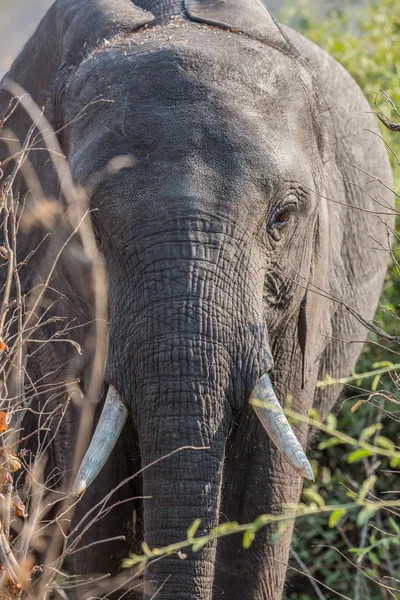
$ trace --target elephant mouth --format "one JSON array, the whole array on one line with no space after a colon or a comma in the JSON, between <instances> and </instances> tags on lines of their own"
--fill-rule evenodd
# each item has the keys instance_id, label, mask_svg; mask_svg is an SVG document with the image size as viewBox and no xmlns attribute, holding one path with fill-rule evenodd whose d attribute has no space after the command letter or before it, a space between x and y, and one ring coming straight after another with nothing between
<instances>
[{"instance_id":1,"label":"elephant mouth","mask_svg":"<svg viewBox=\"0 0 400 600\"><path fill-rule=\"evenodd\" d=\"M314 478L312 468L304 451L293 431L278 400L268 373L265 373L256 383L250 396L250 402L264 429L284 458L300 476L312 482ZM120 435L128 417L129 412L116 389L110 384L102 413L91 442L81 464L73 486L72 493L77 496L83 494L101 471L110 455Z\"/></svg>"}]
</instances>

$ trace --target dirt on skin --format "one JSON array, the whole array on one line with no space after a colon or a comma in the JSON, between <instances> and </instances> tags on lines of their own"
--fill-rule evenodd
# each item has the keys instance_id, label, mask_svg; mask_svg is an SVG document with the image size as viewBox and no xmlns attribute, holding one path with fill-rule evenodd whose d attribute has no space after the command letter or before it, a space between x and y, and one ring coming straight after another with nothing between
<instances>
[{"instance_id":1,"label":"dirt on skin","mask_svg":"<svg viewBox=\"0 0 400 600\"><path fill-rule=\"evenodd\" d=\"M43 16L54 0L0 0L0 79L9 68L12 62L35 29ZM269 9L275 14L283 4L283 0L264 0Z\"/></svg>"}]
</instances>

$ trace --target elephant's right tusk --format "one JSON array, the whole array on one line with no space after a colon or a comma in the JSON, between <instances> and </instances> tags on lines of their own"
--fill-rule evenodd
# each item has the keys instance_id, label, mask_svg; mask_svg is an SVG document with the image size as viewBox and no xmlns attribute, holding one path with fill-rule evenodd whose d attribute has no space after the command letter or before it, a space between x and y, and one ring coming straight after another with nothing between
<instances>
[{"instance_id":1,"label":"elephant's right tusk","mask_svg":"<svg viewBox=\"0 0 400 600\"><path fill-rule=\"evenodd\" d=\"M123 403L117 391L110 385L100 418L91 442L82 462L75 480L72 491L73 495L80 495L89 487L104 466L114 447L120 435L128 416L128 410Z\"/></svg>"},{"instance_id":2,"label":"elephant's right tusk","mask_svg":"<svg viewBox=\"0 0 400 600\"><path fill-rule=\"evenodd\" d=\"M260 401L269 405L265 407L252 405L260 421L267 433L283 456L299 475L310 481L314 481L314 477L312 468L301 445L288 422L281 406L276 396L270 379L268 374L264 374L257 382L251 394L250 400Z\"/></svg>"}]
</instances>

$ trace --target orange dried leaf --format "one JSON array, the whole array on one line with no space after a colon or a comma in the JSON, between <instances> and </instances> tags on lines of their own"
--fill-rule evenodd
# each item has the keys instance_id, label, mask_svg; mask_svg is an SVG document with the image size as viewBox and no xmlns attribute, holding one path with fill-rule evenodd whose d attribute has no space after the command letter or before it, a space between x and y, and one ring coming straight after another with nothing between
<instances>
[{"instance_id":1,"label":"orange dried leaf","mask_svg":"<svg viewBox=\"0 0 400 600\"><path fill-rule=\"evenodd\" d=\"M12 499L11 503L12 507L17 515L18 516L24 518L28 516L28 515L25 509L25 506L21 499L17 496L16 496Z\"/></svg>"},{"instance_id":2,"label":"orange dried leaf","mask_svg":"<svg viewBox=\"0 0 400 600\"><path fill-rule=\"evenodd\" d=\"M9 465L9 469L12 474L22 468L22 464L18 458L15 454L9 451L7 451L7 457Z\"/></svg>"},{"instance_id":3,"label":"orange dried leaf","mask_svg":"<svg viewBox=\"0 0 400 600\"><path fill-rule=\"evenodd\" d=\"M19 586L13 582L9 577L6 584L6 585L0 593L0 600L16 600L20 598L21 596L21 591L20 586Z\"/></svg>"},{"instance_id":4,"label":"orange dried leaf","mask_svg":"<svg viewBox=\"0 0 400 600\"><path fill-rule=\"evenodd\" d=\"M6 432L8 428L7 417L7 412L3 412L0 412L0 433ZM0 339L0 352L2 351L1 346L2 342Z\"/></svg>"},{"instance_id":5,"label":"orange dried leaf","mask_svg":"<svg viewBox=\"0 0 400 600\"><path fill-rule=\"evenodd\" d=\"M2 353L6 348L6 346L2 338L0 338L0 353Z\"/></svg>"}]
</instances>

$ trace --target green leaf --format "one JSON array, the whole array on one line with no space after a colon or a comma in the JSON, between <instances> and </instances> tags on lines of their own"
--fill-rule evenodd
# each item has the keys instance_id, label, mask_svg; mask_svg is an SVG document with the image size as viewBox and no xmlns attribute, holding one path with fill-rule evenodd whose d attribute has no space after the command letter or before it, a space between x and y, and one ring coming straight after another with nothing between
<instances>
[{"instance_id":1,"label":"green leaf","mask_svg":"<svg viewBox=\"0 0 400 600\"><path fill-rule=\"evenodd\" d=\"M319 414L318 410L315 408L311 408L309 411L309 417L310 419L319 420L320 417Z\"/></svg>"},{"instance_id":2,"label":"green leaf","mask_svg":"<svg viewBox=\"0 0 400 600\"><path fill-rule=\"evenodd\" d=\"M148 545L144 540L142 543L142 549L144 553L147 557L153 557L153 554Z\"/></svg>"},{"instance_id":3,"label":"green leaf","mask_svg":"<svg viewBox=\"0 0 400 600\"><path fill-rule=\"evenodd\" d=\"M350 547L349 552L355 554L357 557L362 556L364 555L365 551L365 549L355 548L351 548Z\"/></svg>"},{"instance_id":4,"label":"green leaf","mask_svg":"<svg viewBox=\"0 0 400 600\"><path fill-rule=\"evenodd\" d=\"M293 396L290 394L288 394L286 398L284 408L290 410L292 408Z\"/></svg>"},{"instance_id":5,"label":"green leaf","mask_svg":"<svg viewBox=\"0 0 400 600\"><path fill-rule=\"evenodd\" d=\"M124 559L122 566L124 568L130 568L138 564L146 564L146 563L148 559L142 555L131 554L128 558Z\"/></svg>"},{"instance_id":6,"label":"green leaf","mask_svg":"<svg viewBox=\"0 0 400 600\"><path fill-rule=\"evenodd\" d=\"M382 424L380 423L375 423L366 428L361 432L360 437L360 441L365 441L372 437L378 431L382 428Z\"/></svg>"},{"instance_id":7,"label":"green leaf","mask_svg":"<svg viewBox=\"0 0 400 600\"><path fill-rule=\"evenodd\" d=\"M383 368L387 367L391 368L394 364L392 362L388 361L379 361L381 362L376 362L372 364L372 368L375 369Z\"/></svg>"},{"instance_id":8,"label":"green leaf","mask_svg":"<svg viewBox=\"0 0 400 600\"><path fill-rule=\"evenodd\" d=\"M372 551L368 553L368 556L372 563L378 566L380 566L380 561L376 553Z\"/></svg>"},{"instance_id":9,"label":"green leaf","mask_svg":"<svg viewBox=\"0 0 400 600\"><path fill-rule=\"evenodd\" d=\"M263 514L257 517L253 522L254 531L258 531L258 530L269 522L271 521L271 515L267 515Z\"/></svg>"},{"instance_id":10,"label":"green leaf","mask_svg":"<svg viewBox=\"0 0 400 600\"><path fill-rule=\"evenodd\" d=\"M346 492L346 496L350 498L352 500L356 500L358 498L356 494L350 490L347 490Z\"/></svg>"},{"instance_id":11,"label":"green leaf","mask_svg":"<svg viewBox=\"0 0 400 600\"><path fill-rule=\"evenodd\" d=\"M303 496L312 502L315 502L319 507L323 507L325 504L325 502L323 498L318 492L315 488L308 488L303 490Z\"/></svg>"},{"instance_id":12,"label":"green leaf","mask_svg":"<svg viewBox=\"0 0 400 600\"><path fill-rule=\"evenodd\" d=\"M236 522L226 522L219 525L215 528L213 530L213 534L216 535L220 535L222 534L224 535L235 532L239 526L240 525Z\"/></svg>"},{"instance_id":13,"label":"green leaf","mask_svg":"<svg viewBox=\"0 0 400 600\"><path fill-rule=\"evenodd\" d=\"M367 456L371 456L372 452L366 449L361 448L349 454L347 461L348 464L352 464L357 461Z\"/></svg>"},{"instance_id":14,"label":"green leaf","mask_svg":"<svg viewBox=\"0 0 400 600\"><path fill-rule=\"evenodd\" d=\"M330 528L334 528L340 519L346 512L346 510L342 509L335 509L331 514L329 518L329 522L328 523Z\"/></svg>"},{"instance_id":15,"label":"green leaf","mask_svg":"<svg viewBox=\"0 0 400 600\"><path fill-rule=\"evenodd\" d=\"M394 453L395 451L395 445L391 440L386 437L379 435L377 435L374 439L374 441L375 445L388 450Z\"/></svg>"},{"instance_id":16,"label":"green leaf","mask_svg":"<svg viewBox=\"0 0 400 600\"><path fill-rule=\"evenodd\" d=\"M331 375L328 374L327 373L323 379L324 380L321 380L317 381L316 387L318 388L322 388L322 389L330 385L333 385L338 383L338 380L334 379Z\"/></svg>"},{"instance_id":17,"label":"green leaf","mask_svg":"<svg viewBox=\"0 0 400 600\"><path fill-rule=\"evenodd\" d=\"M363 525L371 519L375 514L378 509L378 507L374 505L371 504L371 505L363 507L358 514L357 519L357 525L361 526Z\"/></svg>"},{"instance_id":18,"label":"green leaf","mask_svg":"<svg viewBox=\"0 0 400 600\"><path fill-rule=\"evenodd\" d=\"M193 552L197 552L203 548L209 541L207 538L199 538L194 542L192 546L192 550Z\"/></svg>"},{"instance_id":19,"label":"green leaf","mask_svg":"<svg viewBox=\"0 0 400 600\"><path fill-rule=\"evenodd\" d=\"M192 542L195 535L201 523L201 519L196 519L190 526L187 531L187 540L190 542Z\"/></svg>"},{"instance_id":20,"label":"green leaf","mask_svg":"<svg viewBox=\"0 0 400 600\"><path fill-rule=\"evenodd\" d=\"M337 429L337 418L331 413L330 412L327 416L326 420L326 424L329 429L333 430Z\"/></svg>"},{"instance_id":21,"label":"green leaf","mask_svg":"<svg viewBox=\"0 0 400 600\"><path fill-rule=\"evenodd\" d=\"M371 385L371 391L376 392L377 389L380 381L381 375L376 375L373 380L373 381Z\"/></svg>"},{"instance_id":22,"label":"green leaf","mask_svg":"<svg viewBox=\"0 0 400 600\"><path fill-rule=\"evenodd\" d=\"M389 517L389 522L392 528L398 536L399 534L400 536L400 527L395 521L393 518L394 517Z\"/></svg>"},{"instance_id":23,"label":"green leaf","mask_svg":"<svg viewBox=\"0 0 400 600\"><path fill-rule=\"evenodd\" d=\"M376 475L372 475L366 479L363 483L360 490L359 497L362 501L367 496L368 492L372 489L375 484L377 477Z\"/></svg>"},{"instance_id":24,"label":"green leaf","mask_svg":"<svg viewBox=\"0 0 400 600\"><path fill-rule=\"evenodd\" d=\"M334 437L332 437L327 440L322 442L318 445L318 449L321 450L338 445L344 443L343 441L338 438Z\"/></svg>"},{"instance_id":25,"label":"green leaf","mask_svg":"<svg viewBox=\"0 0 400 600\"><path fill-rule=\"evenodd\" d=\"M248 549L251 545L255 538L255 532L251 529L249 529L244 532L242 545L244 549Z\"/></svg>"},{"instance_id":26,"label":"green leaf","mask_svg":"<svg viewBox=\"0 0 400 600\"><path fill-rule=\"evenodd\" d=\"M400 457L395 457L390 460L390 464L391 468L395 469L400 467Z\"/></svg>"}]
</instances>

